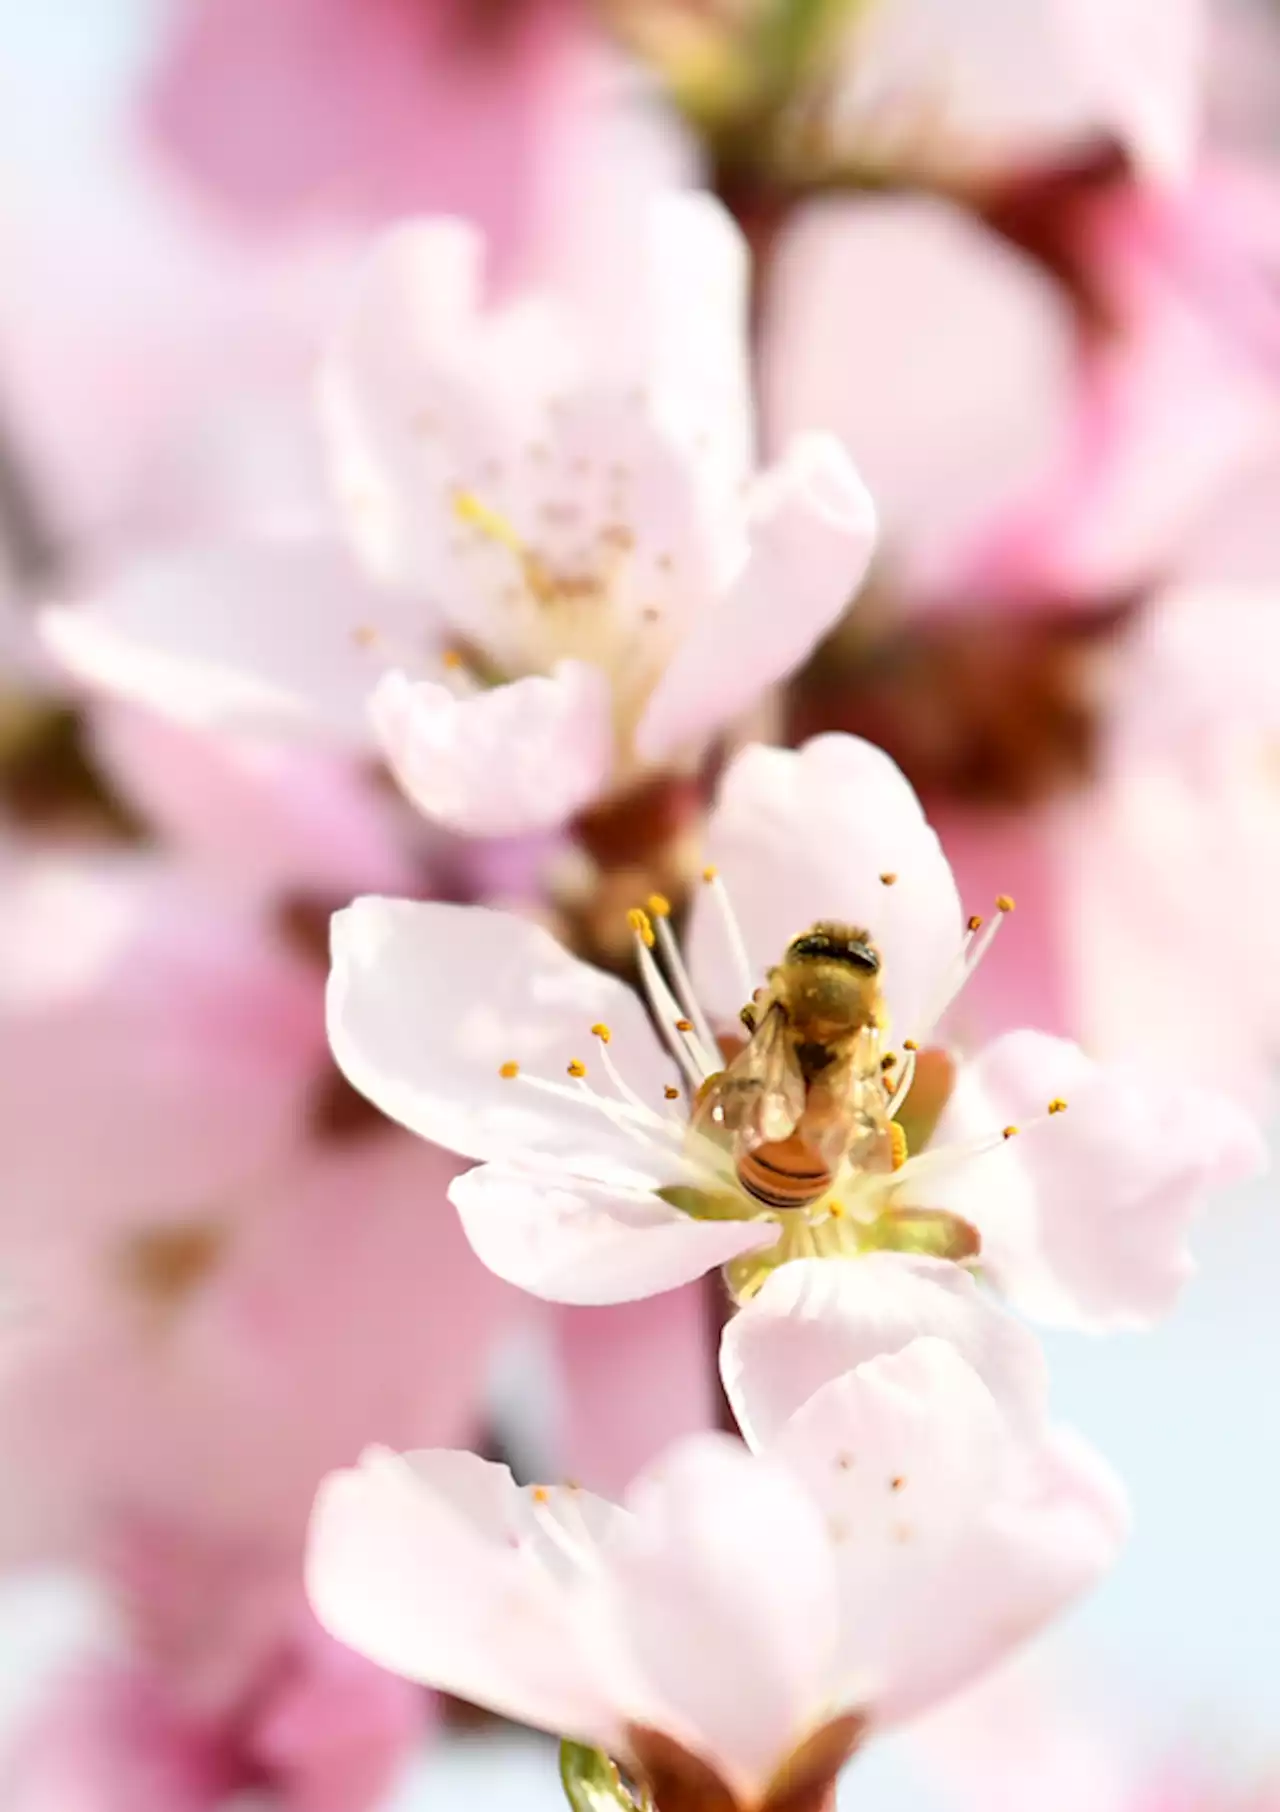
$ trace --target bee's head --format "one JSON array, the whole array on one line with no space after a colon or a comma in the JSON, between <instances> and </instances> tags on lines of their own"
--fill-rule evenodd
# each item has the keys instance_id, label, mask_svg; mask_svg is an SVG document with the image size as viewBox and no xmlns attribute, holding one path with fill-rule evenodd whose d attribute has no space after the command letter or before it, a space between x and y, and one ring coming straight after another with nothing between
<instances>
[{"instance_id":1,"label":"bee's head","mask_svg":"<svg viewBox=\"0 0 1280 1812\"><path fill-rule=\"evenodd\" d=\"M819 922L791 942L787 948L786 961L816 961L841 963L864 975L874 976L880 972L881 959L867 932L857 928L833 922Z\"/></svg>"}]
</instances>

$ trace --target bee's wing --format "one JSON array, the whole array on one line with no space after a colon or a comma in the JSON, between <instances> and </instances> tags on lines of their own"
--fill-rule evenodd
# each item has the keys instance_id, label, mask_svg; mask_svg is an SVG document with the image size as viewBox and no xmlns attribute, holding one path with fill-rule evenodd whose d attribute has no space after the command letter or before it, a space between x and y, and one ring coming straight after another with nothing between
<instances>
[{"instance_id":1,"label":"bee's wing","mask_svg":"<svg viewBox=\"0 0 1280 1812\"><path fill-rule=\"evenodd\" d=\"M806 1087L781 1008L775 1005L767 1012L748 1043L720 1075L711 1080L698 1107L694 1124L713 1135L728 1135L739 1150L753 1150L760 1145L788 1138L805 1110Z\"/></svg>"},{"instance_id":2,"label":"bee's wing","mask_svg":"<svg viewBox=\"0 0 1280 1812\"><path fill-rule=\"evenodd\" d=\"M891 1169L893 1148L887 1109L887 1094L880 1062L879 1034L875 1028L864 1028L840 1062L821 1072L809 1087L804 1136L833 1171L846 1159L867 1170Z\"/></svg>"}]
</instances>

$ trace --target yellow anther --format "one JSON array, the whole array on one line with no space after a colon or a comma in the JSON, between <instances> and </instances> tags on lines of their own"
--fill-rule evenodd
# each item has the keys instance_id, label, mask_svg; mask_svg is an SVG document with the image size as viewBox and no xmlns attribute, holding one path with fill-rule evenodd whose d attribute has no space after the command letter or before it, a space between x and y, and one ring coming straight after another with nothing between
<instances>
[{"instance_id":1,"label":"yellow anther","mask_svg":"<svg viewBox=\"0 0 1280 1812\"><path fill-rule=\"evenodd\" d=\"M687 1018L681 1018L675 1020L675 1026L677 1030L683 1033L688 1033L694 1030L693 1022Z\"/></svg>"},{"instance_id":2,"label":"yellow anther","mask_svg":"<svg viewBox=\"0 0 1280 1812\"><path fill-rule=\"evenodd\" d=\"M465 658L461 652L453 648L443 650L440 657L442 666L450 670L459 670L465 665Z\"/></svg>"},{"instance_id":3,"label":"yellow anther","mask_svg":"<svg viewBox=\"0 0 1280 1812\"><path fill-rule=\"evenodd\" d=\"M539 1485L532 1488L531 1497L534 1504L545 1505L550 1502L550 1493L546 1487Z\"/></svg>"},{"instance_id":4,"label":"yellow anther","mask_svg":"<svg viewBox=\"0 0 1280 1812\"><path fill-rule=\"evenodd\" d=\"M904 1488L907 1481L904 1476L898 1475L890 1479L889 1484L890 1488L894 1493L899 1492Z\"/></svg>"},{"instance_id":5,"label":"yellow anther","mask_svg":"<svg viewBox=\"0 0 1280 1812\"><path fill-rule=\"evenodd\" d=\"M845 1212L844 1206L839 1201L832 1201L828 1207L828 1217L835 1220L843 1219Z\"/></svg>"},{"instance_id":6,"label":"yellow anther","mask_svg":"<svg viewBox=\"0 0 1280 1812\"><path fill-rule=\"evenodd\" d=\"M1055 1115L1067 1111L1068 1105L1067 1101L1060 1097L1055 1097L1049 1102L1047 1111L1051 1115Z\"/></svg>"},{"instance_id":7,"label":"yellow anther","mask_svg":"<svg viewBox=\"0 0 1280 1812\"><path fill-rule=\"evenodd\" d=\"M460 489L453 492L453 506L455 517L517 554L523 553L523 546L515 531L505 518L468 491Z\"/></svg>"},{"instance_id":8,"label":"yellow anther","mask_svg":"<svg viewBox=\"0 0 1280 1812\"><path fill-rule=\"evenodd\" d=\"M669 900L661 894L653 893L649 897L646 904L648 912L653 918L662 918L669 917L671 913L671 905Z\"/></svg>"},{"instance_id":9,"label":"yellow anther","mask_svg":"<svg viewBox=\"0 0 1280 1812\"><path fill-rule=\"evenodd\" d=\"M590 1028L592 1035L606 1045L611 1041L611 1028L603 1022L598 1022Z\"/></svg>"},{"instance_id":10,"label":"yellow anther","mask_svg":"<svg viewBox=\"0 0 1280 1812\"><path fill-rule=\"evenodd\" d=\"M1001 913L1006 914L1015 910L1015 902L1013 898L1006 894L1002 894L997 897L995 904L997 908Z\"/></svg>"},{"instance_id":11,"label":"yellow anther","mask_svg":"<svg viewBox=\"0 0 1280 1812\"><path fill-rule=\"evenodd\" d=\"M587 1072L586 1065L580 1060L575 1058L568 1063L567 1070L568 1075L576 1079L580 1079L586 1076Z\"/></svg>"},{"instance_id":12,"label":"yellow anther","mask_svg":"<svg viewBox=\"0 0 1280 1812\"><path fill-rule=\"evenodd\" d=\"M519 1064L511 1059L500 1065L499 1074L501 1078L510 1080L516 1078L519 1074Z\"/></svg>"},{"instance_id":13,"label":"yellow anther","mask_svg":"<svg viewBox=\"0 0 1280 1812\"><path fill-rule=\"evenodd\" d=\"M708 865L702 869L702 880L708 884L714 882L718 877L718 869L713 865Z\"/></svg>"},{"instance_id":14,"label":"yellow anther","mask_svg":"<svg viewBox=\"0 0 1280 1812\"><path fill-rule=\"evenodd\" d=\"M650 918L643 908L631 908L627 914L627 922L633 933L650 949L654 946L655 936Z\"/></svg>"},{"instance_id":15,"label":"yellow anther","mask_svg":"<svg viewBox=\"0 0 1280 1812\"><path fill-rule=\"evenodd\" d=\"M970 916L967 922L967 928L970 933L974 933L980 929L984 922L983 916L975 914Z\"/></svg>"},{"instance_id":16,"label":"yellow anther","mask_svg":"<svg viewBox=\"0 0 1280 1812\"><path fill-rule=\"evenodd\" d=\"M352 639L357 646L364 648L372 648L380 642L380 632L372 625L362 624L355 627L352 631Z\"/></svg>"},{"instance_id":17,"label":"yellow anther","mask_svg":"<svg viewBox=\"0 0 1280 1812\"><path fill-rule=\"evenodd\" d=\"M880 880L883 885L887 886L891 886L895 884L898 878L896 872L885 872L880 874Z\"/></svg>"},{"instance_id":18,"label":"yellow anther","mask_svg":"<svg viewBox=\"0 0 1280 1812\"><path fill-rule=\"evenodd\" d=\"M669 1084L664 1086L664 1098L669 1101L677 1100L680 1095L680 1090L674 1086Z\"/></svg>"},{"instance_id":19,"label":"yellow anther","mask_svg":"<svg viewBox=\"0 0 1280 1812\"><path fill-rule=\"evenodd\" d=\"M908 1052L916 1052L919 1048L918 1042L912 1039L903 1039L903 1049Z\"/></svg>"},{"instance_id":20,"label":"yellow anther","mask_svg":"<svg viewBox=\"0 0 1280 1812\"><path fill-rule=\"evenodd\" d=\"M1002 1136L1006 1140L1018 1135L1019 1129L1017 1125L1013 1124L1009 1124L1003 1128Z\"/></svg>"},{"instance_id":21,"label":"yellow anther","mask_svg":"<svg viewBox=\"0 0 1280 1812\"><path fill-rule=\"evenodd\" d=\"M891 1151L891 1166L894 1171L901 1169L906 1162L909 1154L908 1140L905 1130L896 1120L890 1123Z\"/></svg>"}]
</instances>

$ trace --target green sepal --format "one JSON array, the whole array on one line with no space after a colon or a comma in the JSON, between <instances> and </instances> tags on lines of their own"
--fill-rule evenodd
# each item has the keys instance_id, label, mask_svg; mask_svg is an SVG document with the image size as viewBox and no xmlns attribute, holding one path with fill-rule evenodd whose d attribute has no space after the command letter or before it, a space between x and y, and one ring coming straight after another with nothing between
<instances>
[{"instance_id":1,"label":"green sepal","mask_svg":"<svg viewBox=\"0 0 1280 1812\"><path fill-rule=\"evenodd\" d=\"M615 1764L603 1751L564 1739L560 1746L559 1771L567 1802L574 1812L637 1812L637 1803L627 1789Z\"/></svg>"}]
</instances>

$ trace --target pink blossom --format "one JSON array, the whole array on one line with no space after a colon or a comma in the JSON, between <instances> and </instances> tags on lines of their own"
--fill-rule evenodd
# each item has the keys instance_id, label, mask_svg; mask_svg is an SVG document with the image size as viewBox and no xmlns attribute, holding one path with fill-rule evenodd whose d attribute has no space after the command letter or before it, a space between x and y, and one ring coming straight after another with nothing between
<instances>
[{"instance_id":1,"label":"pink blossom","mask_svg":"<svg viewBox=\"0 0 1280 1812\"><path fill-rule=\"evenodd\" d=\"M266 19L251 0L184 0L147 109L163 146L234 211L235 220L279 232L318 217L350 217L378 226L419 210L464 215L482 227L494 248L494 263L505 277L546 256L547 241L563 234L563 218L582 202L592 163L617 156L617 126L610 117L616 71L583 0L520 0L482 18L466 0L279 0Z\"/></svg>"},{"instance_id":2,"label":"pink blossom","mask_svg":"<svg viewBox=\"0 0 1280 1812\"><path fill-rule=\"evenodd\" d=\"M1021 6L1014 0L973 0L959 6L942 0L901 0L897 5L857 12L845 55L835 125L854 155L871 164L917 175L982 178L1021 167L1066 162L1101 145L1118 144L1138 168L1162 179L1178 178L1189 165L1197 136L1202 43L1205 21L1199 0L1158 7L1149 0L1073 0Z\"/></svg>"},{"instance_id":3,"label":"pink blossom","mask_svg":"<svg viewBox=\"0 0 1280 1812\"><path fill-rule=\"evenodd\" d=\"M887 1315L865 1305L857 1267L796 1265L777 1275L725 1331L723 1378L753 1452L719 1435L681 1443L634 1483L622 1507L570 1487L517 1489L506 1470L461 1453L367 1454L360 1469L327 1480L313 1515L308 1577L311 1599L327 1628L385 1666L608 1751L644 1778L671 1746L720 1777L735 1804L759 1804L790 1758L825 1731L827 1782L863 1734L915 1712L979 1672L1086 1589L1108 1565L1125 1533L1124 1498L1099 1461L1045 1424L1035 1343L948 1268L883 1256L887 1276L904 1266L906 1291Z\"/></svg>"},{"instance_id":4,"label":"pink blossom","mask_svg":"<svg viewBox=\"0 0 1280 1812\"><path fill-rule=\"evenodd\" d=\"M375 257L327 364L322 396L348 529L363 572L331 546L282 537L129 574L86 607L51 610L45 622L53 647L84 677L187 721L294 730L352 748L378 743L419 808L452 828L493 836L553 824L654 766L681 762L806 655L858 587L874 531L869 500L846 457L829 436L797 435L774 467L754 473L745 342L745 251L733 223L706 197L669 197L650 212L623 305L575 312L567 295L524 294L504 307L485 307L480 294L481 241L458 222L432 221L394 233ZM773 608L785 581L788 610Z\"/></svg>"},{"instance_id":5,"label":"pink blossom","mask_svg":"<svg viewBox=\"0 0 1280 1812\"><path fill-rule=\"evenodd\" d=\"M114 1660L85 1664L54 1683L34 1717L19 1731L0 1771L7 1806L22 1812L215 1812L236 1791L271 1789L274 1803L290 1812L363 1812L382 1795L420 1737L426 1709L421 1695L332 1642L299 1605L293 1629L233 1704L217 1711L187 1702L171 1675L151 1666Z\"/></svg>"},{"instance_id":6,"label":"pink blossom","mask_svg":"<svg viewBox=\"0 0 1280 1812\"><path fill-rule=\"evenodd\" d=\"M870 744L827 736L796 752L750 747L729 768L706 832L714 878L694 902L687 972L665 922L637 933L637 952L654 1022L629 989L564 952L544 930L498 911L365 898L335 917L328 1014L331 1046L348 1079L396 1121L483 1164L458 1178L449 1191L477 1253L503 1278L556 1301L613 1302L648 1295L727 1263L732 1277L813 1252L852 1258L922 1211L947 1210L975 1229L995 1275L1014 1299L1058 1321L1142 1322L1168 1305L1186 1268L1185 1227L1207 1193L1262 1163L1258 1130L1229 1100L1202 1087L1095 1064L1073 1045L1022 1033L959 1065L948 1108L950 1141L924 1126L922 1147L888 1165L864 1159L851 1137L800 1210L775 1208L745 1178L735 1147L689 1109L723 1065L716 1034L738 1026L738 1012L801 928L828 920L864 927L878 954L892 1044L903 1052L898 1082L877 1082L884 1115L911 1121L916 1045L925 1043L990 942L1002 914L970 932L938 841L899 770ZM804 1109L795 1106L768 1139L786 1138Z\"/></svg>"}]
</instances>

